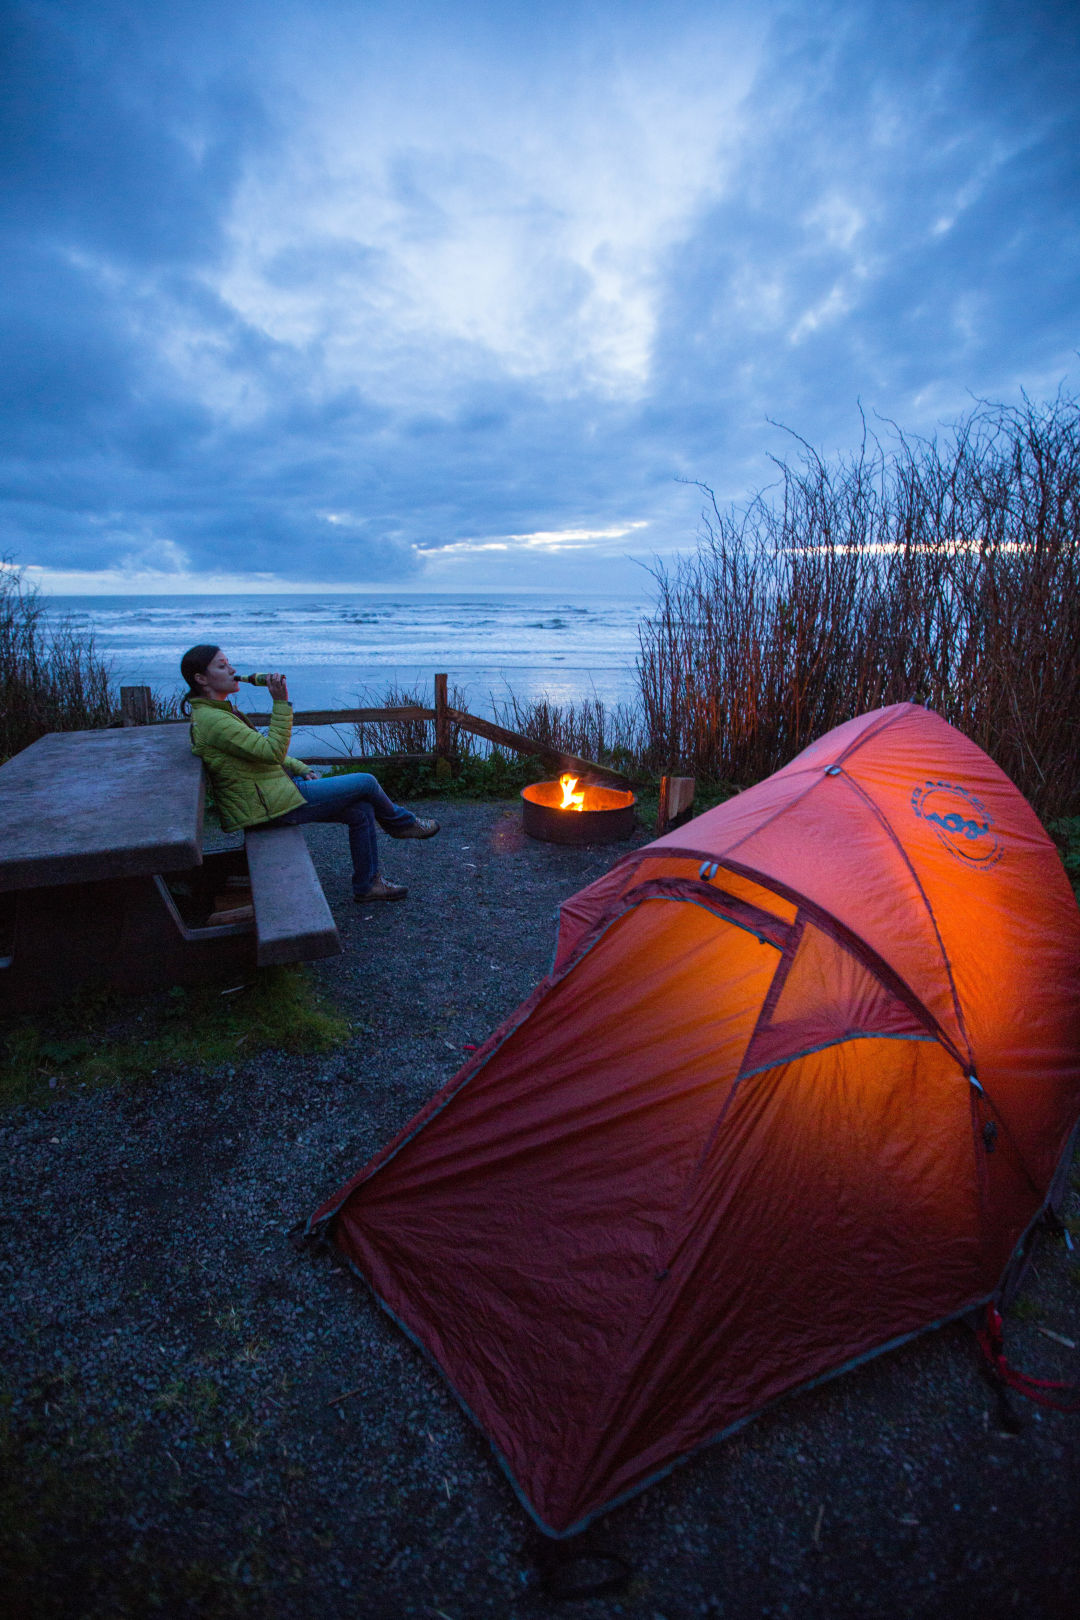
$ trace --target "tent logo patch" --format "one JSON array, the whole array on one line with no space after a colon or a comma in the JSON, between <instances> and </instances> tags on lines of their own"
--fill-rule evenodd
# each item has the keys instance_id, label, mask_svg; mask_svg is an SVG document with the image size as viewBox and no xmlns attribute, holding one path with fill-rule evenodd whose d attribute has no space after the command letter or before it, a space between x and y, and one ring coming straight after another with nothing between
<instances>
[{"instance_id":1,"label":"tent logo patch","mask_svg":"<svg viewBox=\"0 0 1080 1620\"><path fill-rule=\"evenodd\" d=\"M949 782L929 780L913 791L911 801L914 814L932 827L940 843L955 857L970 867L986 869L997 864L1004 852L1001 840L994 830L993 820L979 799L964 787Z\"/></svg>"}]
</instances>

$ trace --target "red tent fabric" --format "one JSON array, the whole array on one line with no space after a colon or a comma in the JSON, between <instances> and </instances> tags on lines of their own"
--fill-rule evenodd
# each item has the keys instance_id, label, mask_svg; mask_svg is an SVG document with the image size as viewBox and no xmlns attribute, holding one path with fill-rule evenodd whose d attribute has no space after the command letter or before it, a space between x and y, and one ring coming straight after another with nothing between
<instances>
[{"instance_id":1,"label":"red tent fabric","mask_svg":"<svg viewBox=\"0 0 1080 1620\"><path fill-rule=\"evenodd\" d=\"M1080 915L1053 846L1016 788L982 752L934 713L903 703L838 727L765 782L625 858L562 907L556 958L550 976L396 1138L312 1217L440 1366L499 1454L525 1503L548 1532L564 1535L778 1397L990 1299L1050 1190L1080 1113Z\"/></svg>"}]
</instances>

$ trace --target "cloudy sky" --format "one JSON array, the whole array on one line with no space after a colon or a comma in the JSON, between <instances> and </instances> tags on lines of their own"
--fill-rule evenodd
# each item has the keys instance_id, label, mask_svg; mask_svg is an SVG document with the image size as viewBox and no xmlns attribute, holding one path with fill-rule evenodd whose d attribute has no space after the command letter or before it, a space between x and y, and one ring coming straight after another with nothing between
<instances>
[{"instance_id":1,"label":"cloudy sky","mask_svg":"<svg viewBox=\"0 0 1080 1620\"><path fill-rule=\"evenodd\" d=\"M920 432L986 398L1043 397L1078 372L1079 31L1074 0L392 0L36 0L1 6L3 199L0 203L0 550L53 590L312 587L640 589L640 560L694 543L702 479L728 500L765 482L785 424L829 454L858 441L858 404Z\"/></svg>"}]
</instances>

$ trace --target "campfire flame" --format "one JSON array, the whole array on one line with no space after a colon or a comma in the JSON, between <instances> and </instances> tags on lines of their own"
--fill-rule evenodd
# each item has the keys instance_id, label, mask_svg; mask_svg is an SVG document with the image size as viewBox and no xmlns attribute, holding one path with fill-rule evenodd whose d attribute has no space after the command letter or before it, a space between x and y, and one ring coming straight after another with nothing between
<instances>
[{"instance_id":1,"label":"campfire flame","mask_svg":"<svg viewBox=\"0 0 1080 1620\"><path fill-rule=\"evenodd\" d=\"M559 783L563 796L561 809L583 811L585 797L584 790L578 792L574 791L577 785L578 778L568 774L559 777Z\"/></svg>"}]
</instances>

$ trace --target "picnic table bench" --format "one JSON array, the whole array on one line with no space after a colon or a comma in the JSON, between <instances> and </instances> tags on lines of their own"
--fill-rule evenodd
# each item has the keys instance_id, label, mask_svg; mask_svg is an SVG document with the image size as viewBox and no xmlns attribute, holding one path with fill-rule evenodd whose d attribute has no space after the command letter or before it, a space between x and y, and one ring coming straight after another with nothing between
<instances>
[{"instance_id":1,"label":"picnic table bench","mask_svg":"<svg viewBox=\"0 0 1080 1620\"><path fill-rule=\"evenodd\" d=\"M22 1010L56 1001L85 983L135 991L196 982L261 966L324 957L341 951L340 939L299 826L251 830L241 847L202 854L204 777L183 725L48 734L0 767L0 1009ZM229 879L250 881L253 919L207 924Z\"/></svg>"}]
</instances>

